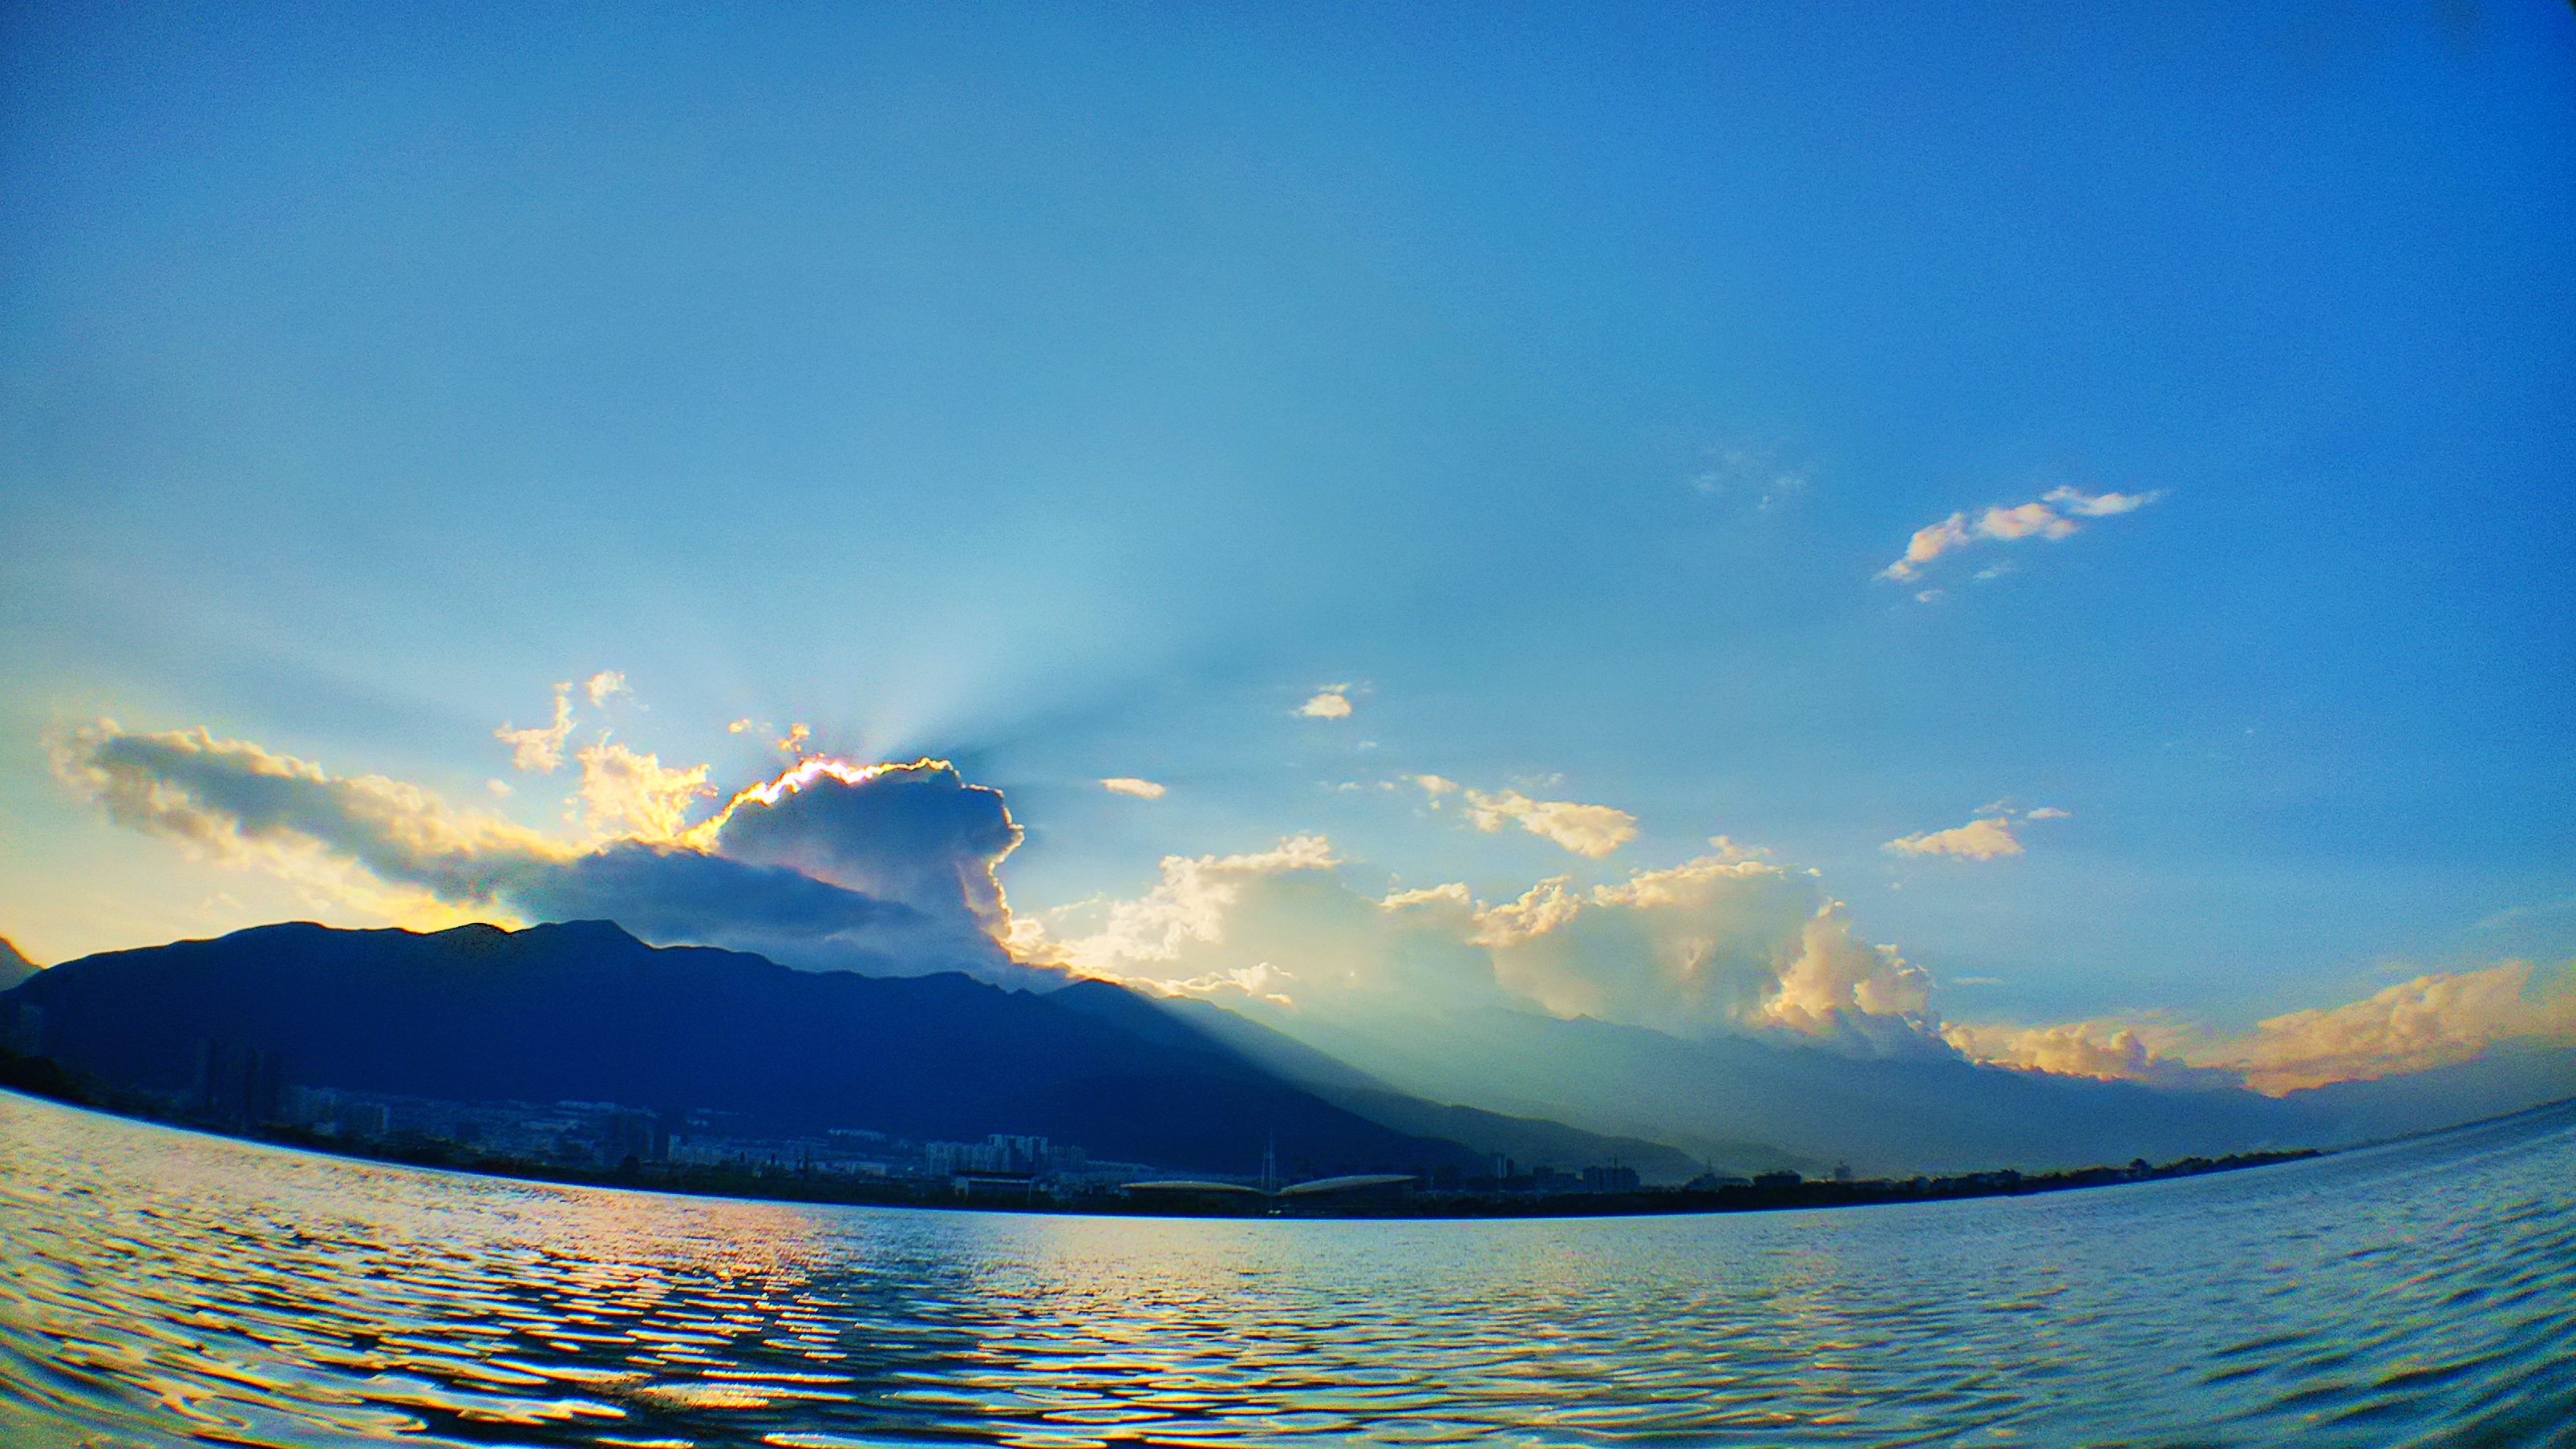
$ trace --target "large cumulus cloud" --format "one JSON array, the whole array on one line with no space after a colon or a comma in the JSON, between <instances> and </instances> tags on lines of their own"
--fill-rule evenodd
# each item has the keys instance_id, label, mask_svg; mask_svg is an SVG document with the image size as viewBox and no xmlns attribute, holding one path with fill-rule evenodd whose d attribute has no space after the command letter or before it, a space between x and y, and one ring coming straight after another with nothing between
<instances>
[{"instance_id":1,"label":"large cumulus cloud","mask_svg":"<svg viewBox=\"0 0 2576 1449\"><path fill-rule=\"evenodd\" d=\"M1714 854L1583 891L1558 876L1504 900L1483 901L1458 882L1377 894L1356 887L1323 837L1299 836L1256 854L1165 858L1159 882L1142 897L1060 912L1045 932L1026 922L1017 943L1024 954L1139 985L1311 1016L1381 1019L1486 1005L1532 1008L1683 1033L1766 1030L1852 1050L1950 1053L1923 1016L1930 978L1889 949L1857 940L1842 906L1820 892L1813 878L1720 840Z\"/></svg>"},{"instance_id":2,"label":"large cumulus cloud","mask_svg":"<svg viewBox=\"0 0 2576 1449\"><path fill-rule=\"evenodd\" d=\"M354 866L377 880L445 904L540 920L609 918L648 940L750 949L795 966L898 974L961 969L1008 980L1028 978L995 939L1006 913L993 868L1020 838L997 793L968 785L944 761L861 768L814 760L739 796L703 826L683 831L668 804L590 813L624 833L569 842L484 814L452 808L432 793L379 776L335 777L316 764L204 731L130 732L106 720L53 741L56 771L123 825L181 840L221 858L324 871ZM586 803L615 788L665 801L699 789L704 770L665 772L648 756L629 756L602 742L585 785Z\"/></svg>"}]
</instances>

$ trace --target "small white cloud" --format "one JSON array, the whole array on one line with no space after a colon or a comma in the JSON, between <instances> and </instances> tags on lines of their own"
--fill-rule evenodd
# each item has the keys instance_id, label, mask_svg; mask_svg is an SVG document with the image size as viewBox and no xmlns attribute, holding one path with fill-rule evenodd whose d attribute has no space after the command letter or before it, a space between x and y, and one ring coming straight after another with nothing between
<instances>
[{"instance_id":1,"label":"small white cloud","mask_svg":"<svg viewBox=\"0 0 2576 1449\"><path fill-rule=\"evenodd\" d=\"M514 729L507 722L494 732L495 738L511 746L513 767L525 772L544 774L552 772L562 764L564 744L575 722L569 704L570 682L554 685L553 720L549 726Z\"/></svg>"},{"instance_id":2,"label":"small white cloud","mask_svg":"<svg viewBox=\"0 0 2576 1449\"><path fill-rule=\"evenodd\" d=\"M1435 798L1458 791L1461 787L1457 782L1432 774L1416 774L1401 777L1406 781L1420 786L1431 796Z\"/></svg>"},{"instance_id":3,"label":"small white cloud","mask_svg":"<svg viewBox=\"0 0 2576 1449\"><path fill-rule=\"evenodd\" d=\"M2071 487L2060 487L2043 496L2046 501L2059 504L2069 513L2084 517L2104 517L2127 513L2154 502L2163 497L2163 489L2134 494L2107 493L2100 495L2088 496Z\"/></svg>"},{"instance_id":4,"label":"small white cloud","mask_svg":"<svg viewBox=\"0 0 2576 1449\"><path fill-rule=\"evenodd\" d=\"M1109 792L1145 799L1158 799L1167 792L1167 787L1159 783L1135 777L1111 777L1102 779L1098 782Z\"/></svg>"},{"instance_id":5,"label":"small white cloud","mask_svg":"<svg viewBox=\"0 0 2576 1449\"><path fill-rule=\"evenodd\" d=\"M495 795L501 797L507 797L513 793L513 787L506 781L496 778L490 778L486 783L488 790Z\"/></svg>"},{"instance_id":6,"label":"small white cloud","mask_svg":"<svg viewBox=\"0 0 2576 1449\"><path fill-rule=\"evenodd\" d=\"M1321 690L1310 698L1295 711L1298 716L1322 719L1341 719L1352 715L1352 705L1345 692L1350 686L1344 685Z\"/></svg>"},{"instance_id":7,"label":"small white cloud","mask_svg":"<svg viewBox=\"0 0 2576 1449\"><path fill-rule=\"evenodd\" d=\"M1810 474L1805 467L1782 464L1770 449L1738 446L1721 449L1711 456L1709 468L1691 477L1691 484L1701 493L1733 499L1752 499L1757 509L1767 510L1797 497L1807 486Z\"/></svg>"},{"instance_id":8,"label":"small white cloud","mask_svg":"<svg viewBox=\"0 0 2576 1449\"><path fill-rule=\"evenodd\" d=\"M2043 806L2026 812L2023 818L2027 820L2039 820L2071 818L2072 812L2052 807Z\"/></svg>"},{"instance_id":9,"label":"small white cloud","mask_svg":"<svg viewBox=\"0 0 2576 1449\"><path fill-rule=\"evenodd\" d=\"M1946 597L1946 590L1935 588L1917 592L1914 597L1918 603L1929 604L1936 603Z\"/></svg>"},{"instance_id":10,"label":"small white cloud","mask_svg":"<svg viewBox=\"0 0 2576 1449\"><path fill-rule=\"evenodd\" d=\"M632 695L625 676L620 671L602 671L590 677L585 683L584 689L593 707L603 707L611 697L622 694Z\"/></svg>"},{"instance_id":11,"label":"small white cloud","mask_svg":"<svg viewBox=\"0 0 2576 1449\"><path fill-rule=\"evenodd\" d=\"M2023 846L2014 836L2008 820L1995 817L1980 817L1960 827L1908 836L1886 842L1883 849L1909 855L1947 855L1976 860L1989 860L2023 853Z\"/></svg>"}]
</instances>

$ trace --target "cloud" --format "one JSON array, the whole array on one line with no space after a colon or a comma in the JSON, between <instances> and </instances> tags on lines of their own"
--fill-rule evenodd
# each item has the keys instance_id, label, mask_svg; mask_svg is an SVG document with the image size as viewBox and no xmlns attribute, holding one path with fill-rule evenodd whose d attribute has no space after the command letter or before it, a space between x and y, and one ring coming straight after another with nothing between
<instances>
[{"instance_id":1,"label":"cloud","mask_svg":"<svg viewBox=\"0 0 2576 1449\"><path fill-rule=\"evenodd\" d=\"M1764 1001L1760 1017L1818 1035L1835 1029L1846 1017L1917 1017L1927 1011L1930 975L1904 961L1893 945L1867 945L1852 935L1844 904L1828 900L1807 923L1801 934L1801 953L1781 975L1779 989Z\"/></svg>"},{"instance_id":2,"label":"cloud","mask_svg":"<svg viewBox=\"0 0 2576 1449\"><path fill-rule=\"evenodd\" d=\"M1166 857L1156 885L1137 899L1086 902L1029 922L1017 945L1027 955L1155 990L1256 1005L1253 996L1307 1020L1374 1029L1412 1013L1431 1018L1480 1005L1514 1006L1695 1034L1716 1031L1774 1032L1862 1051L1950 1051L1920 1022L1930 979L1890 950L1854 939L1843 906L1819 895L1811 880L1729 842L1720 853L1581 891L1559 876L1490 904L1458 882L1367 893L1344 879L1348 867L1324 837L1304 834L1266 851L1226 856ZM1259 968L1260 991L1242 985Z\"/></svg>"},{"instance_id":3,"label":"cloud","mask_svg":"<svg viewBox=\"0 0 2576 1449\"><path fill-rule=\"evenodd\" d=\"M1943 1038L1972 1060L2032 1071L2171 1086L2234 1085L2233 1076L2193 1068L2178 1056L2177 1033L2168 1026L2117 1021L2083 1021L2038 1027L1950 1023L1943 1026ZM1960 978L1961 984L1988 984L1986 978Z\"/></svg>"},{"instance_id":4,"label":"cloud","mask_svg":"<svg viewBox=\"0 0 2576 1449\"><path fill-rule=\"evenodd\" d=\"M611 697L621 694L632 695L623 672L604 670L592 676L585 682L584 689L593 707L604 707Z\"/></svg>"},{"instance_id":5,"label":"cloud","mask_svg":"<svg viewBox=\"0 0 2576 1449\"><path fill-rule=\"evenodd\" d=\"M1912 535L1903 557L1882 571L1881 577L1901 581L1910 581L1918 577L1921 567L1943 554L1968 545L1972 540L1966 526L1966 514L1955 512L1945 520L1918 530Z\"/></svg>"},{"instance_id":6,"label":"cloud","mask_svg":"<svg viewBox=\"0 0 2576 1449\"><path fill-rule=\"evenodd\" d=\"M2531 962L2511 961L2482 971L2422 975L2361 1000L2332 1008L2306 1010L2262 1020L2250 1036L2211 1044L2189 1053L2194 1063L2233 1068L2255 1089L2271 1095L2340 1081L2372 1079L2475 1059L2500 1040L2534 1037L2560 1041L2576 1040L2576 981L2562 979L2535 999L2527 992L2535 972Z\"/></svg>"},{"instance_id":7,"label":"cloud","mask_svg":"<svg viewBox=\"0 0 2576 1449\"><path fill-rule=\"evenodd\" d=\"M710 766L702 763L685 769L662 767L657 755L635 753L603 736L599 741L577 752L582 771L579 795L584 804L587 824L596 832L654 842L676 840L685 830L685 817L697 799L718 793L706 782Z\"/></svg>"},{"instance_id":8,"label":"cloud","mask_svg":"<svg viewBox=\"0 0 2576 1449\"><path fill-rule=\"evenodd\" d=\"M2564 974L2535 992L2532 962L2511 961L2479 971L2425 974L2345 1005L2295 1012L2263 1020L2249 1033L2219 1038L2159 1015L2136 1021L2096 1020L2035 1027L1951 1023L1942 1029L1946 1039L1971 1059L2025 1069L2180 1086L2240 1083L2271 1096L2340 1082L2375 1079L2473 1060L2503 1041L2576 1042L2576 979Z\"/></svg>"},{"instance_id":9,"label":"cloud","mask_svg":"<svg viewBox=\"0 0 2576 1449\"><path fill-rule=\"evenodd\" d=\"M1167 793L1167 787L1159 783L1135 777L1111 777L1102 779L1098 782L1110 792L1146 799L1157 799Z\"/></svg>"},{"instance_id":10,"label":"cloud","mask_svg":"<svg viewBox=\"0 0 2576 1449\"><path fill-rule=\"evenodd\" d=\"M1802 493L1810 481L1808 469L1780 464L1775 453L1767 449L1740 446L1721 449L1711 456L1709 467L1691 478L1692 485L1701 493L1717 496L1752 496L1757 508L1767 510Z\"/></svg>"},{"instance_id":11,"label":"cloud","mask_svg":"<svg viewBox=\"0 0 2576 1449\"><path fill-rule=\"evenodd\" d=\"M781 751L793 755L802 756L804 743L812 736L809 727L803 723L792 723L787 735L774 742L775 747Z\"/></svg>"},{"instance_id":12,"label":"cloud","mask_svg":"<svg viewBox=\"0 0 2576 1449\"><path fill-rule=\"evenodd\" d=\"M1606 856L1637 835L1636 817L1611 807L1570 802L1533 800L1514 789L1492 794L1471 790L1465 792L1466 816L1478 830L1492 833L1513 822L1579 856L1596 859Z\"/></svg>"},{"instance_id":13,"label":"cloud","mask_svg":"<svg viewBox=\"0 0 2576 1449\"><path fill-rule=\"evenodd\" d=\"M728 733L737 734L743 733L753 728L753 721L748 717L743 717L729 722L726 727Z\"/></svg>"},{"instance_id":14,"label":"cloud","mask_svg":"<svg viewBox=\"0 0 2576 1449\"><path fill-rule=\"evenodd\" d=\"M2083 525L2076 520L2104 518L2134 511L2164 496L2161 490L2132 494L2087 495L2070 487L2059 487L2038 500L2010 506L1992 505L1978 511L1972 523L1968 511L1954 512L1945 519L1915 531L1901 557L1880 572L1879 578L1908 583L1920 578L1925 567L1943 555L1984 541L2015 542L2032 538L2059 540L2078 532ZM2010 570L2008 565L1998 565L1979 572L1978 579L1990 579ZM1929 603L1942 596L1939 589L1918 592L1917 600Z\"/></svg>"},{"instance_id":15,"label":"cloud","mask_svg":"<svg viewBox=\"0 0 2576 1449\"><path fill-rule=\"evenodd\" d=\"M1008 914L996 869L1024 837L996 789L967 784L953 765L940 759L864 766L812 756L774 780L738 792L718 816L692 831L688 839L731 859L790 867L815 878L882 899L905 902L932 916L964 916L997 936L1007 931Z\"/></svg>"},{"instance_id":16,"label":"cloud","mask_svg":"<svg viewBox=\"0 0 2576 1449\"><path fill-rule=\"evenodd\" d=\"M2071 487L2060 487L2043 496L2045 501L2059 504L2069 513L2084 517L2104 517L2128 513L2164 497L2162 489L2135 494L2107 493L2090 497Z\"/></svg>"},{"instance_id":17,"label":"cloud","mask_svg":"<svg viewBox=\"0 0 2576 1449\"><path fill-rule=\"evenodd\" d=\"M1400 777L1405 781L1420 786L1436 803L1439 797L1459 791L1461 787L1457 782L1432 774L1416 774Z\"/></svg>"},{"instance_id":18,"label":"cloud","mask_svg":"<svg viewBox=\"0 0 2576 1449\"><path fill-rule=\"evenodd\" d=\"M1160 863L1160 881L1142 897L1106 904L1099 929L1082 937L1058 942L1032 921L1015 942L1024 953L1060 962L1093 974L1123 980L1135 966L1181 961L1192 947L1224 942L1227 915L1240 899L1247 884L1300 872L1327 872L1340 863L1325 836L1301 835L1283 839L1271 851L1223 856L1165 856ZM1210 968L1217 975L1244 968L1228 962Z\"/></svg>"},{"instance_id":19,"label":"cloud","mask_svg":"<svg viewBox=\"0 0 2576 1449\"><path fill-rule=\"evenodd\" d=\"M2057 808L2044 806L2027 811L2022 818L2030 821L2071 818L2072 812Z\"/></svg>"},{"instance_id":20,"label":"cloud","mask_svg":"<svg viewBox=\"0 0 2576 1449\"><path fill-rule=\"evenodd\" d=\"M2013 508L1989 507L1982 516L1975 531L1983 537L2008 541L2034 536L2059 539L2076 532L2080 525L2057 514L2044 503L2030 502Z\"/></svg>"},{"instance_id":21,"label":"cloud","mask_svg":"<svg viewBox=\"0 0 2576 1449\"><path fill-rule=\"evenodd\" d=\"M525 772L542 774L551 772L562 764L564 744L575 722L569 704L570 683L554 685L552 722L549 726L514 729L506 722L494 732L496 738L511 746L513 767Z\"/></svg>"},{"instance_id":22,"label":"cloud","mask_svg":"<svg viewBox=\"0 0 2576 1449\"><path fill-rule=\"evenodd\" d=\"M1978 860L1989 860L2023 853L2024 848L2014 835L2009 821L2001 817L1981 816L1963 826L1902 837L1885 843L1882 849L1908 855L1947 855Z\"/></svg>"},{"instance_id":23,"label":"cloud","mask_svg":"<svg viewBox=\"0 0 2576 1449\"><path fill-rule=\"evenodd\" d=\"M1354 710L1347 695L1348 685L1337 685L1323 689L1304 702L1295 712L1298 716L1323 719L1340 719L1349 717Z\"/></svg>"},{"instance_id":24,"label":"cloud","mask_svg":"<svg viewBox=\"0 0 2576 1449\"><path fill-rule=\"evenodd\" d=\"M649 940L753 949L792 965L901 974L954 968L1025 982L998 943L1008 915L993 868L1020 838L997 793L966 785L944 761L864 768L809 759L772 782L741 792L714 818L682 829L682 810L703 791L704 767L674 769L605 741L584 752L584 800L594 829L623 831L607 839L562 840L487 814L453 808L429 792L379 776L335 777L315 764L205 732L131 733L106 720L49 740L57 774L121 825L177 840L228 863L269 870L342 904L396 920L442 910L451 918L612 919Z\"/></svg>"}]
</instances>

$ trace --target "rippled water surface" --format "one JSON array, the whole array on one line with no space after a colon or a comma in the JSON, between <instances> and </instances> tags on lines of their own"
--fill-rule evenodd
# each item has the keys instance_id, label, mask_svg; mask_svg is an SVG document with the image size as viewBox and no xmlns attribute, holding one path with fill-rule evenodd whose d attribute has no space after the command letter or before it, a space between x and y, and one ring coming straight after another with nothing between
<instances>
[{"instance_id":1,"label":"rippled water surface","mask_svg":"<svg viewBox=\"0 0 2576 1449\"><path fill-rule=\"evenodd\" d=\"M370 1439L465 1443L839 1446L982 1442L1040 1446L1313 1442L1564 1444L2576 1444L2576 1110L2564 1107L2414 1142L2236 1174L2017 1199L1738 1216L1483 1222L1139 1220L772 1205L527 1185L344 1161L145 1126L0 1093L0 1442L328 1444Z\"/></svg>"}]
</instances>

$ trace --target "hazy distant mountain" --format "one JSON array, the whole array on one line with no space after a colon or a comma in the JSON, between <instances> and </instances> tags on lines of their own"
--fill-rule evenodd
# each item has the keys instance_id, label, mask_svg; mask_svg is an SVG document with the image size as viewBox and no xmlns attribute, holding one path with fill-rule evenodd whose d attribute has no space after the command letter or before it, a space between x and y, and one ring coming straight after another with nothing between
<instances>
[{"instance_id":1,"label":"hazy distant mountain","mask_svg":"<svg viewBox=\"0 0 2576 1449\"><path fill-rule=\"evenodd\" d=\"M1154 1039L1216 1045L1240 1055L1280 1077L1372 1121L1403 1132L1462 1143L1486 1154L1507 1156L1524 1170L1542 1164L1568 1170L1613 1161L1635 1169L1648 1182L1681 1182L1701 1173L1707 1161L1658 1141L1586 1132L1554 1121L1436 1103L1401 1093L1385 1082L1258 1023L1196 998L1152 999L1102 981L1082 981L1053 994L1049 999L1108 1017ZM1763 1144L1746 1142L1722 1157L1726 1163L1771 1168L1813 1169L1820 1163Z\"/></svg>"},{"instance_id":2,"label":"hazy distant mountain","mask_svg":"<svg viewBox=\"0 0 2576 1449\"><path fill-rule=\"evenodd\" d=\"M28 959L7 938L0 938L0 991L8 990L36 974L41 969Z\"/></svg>"},{"instance_id":3,"label":"hazy distant mountain","mask_svg":"<svg viewBox=\"0 0 2576 1449\"><path fill-rule=\"evenodd\" d=\"M1843 1160L1867 1174L1959 1170L2003 1165L2040 1168L2296 1145L2325 1145L2429 1129L2576 1094L2576 1051L2496 1052L2482 1062L2373 1083L2351 1083L2274 1100L2243 1089L2171 1089L1981 1066L1931 1053L1874 1059L1743 1035L1688 1039L1642 1028L1505 1010L1468 1010L1430 1018L1323 1019L1284 1012L1264 1016L1331 1059L1350 1063L1411 1097L1458 1102L1500 1113L1544 1116L1594 1132L1655 1139L1723 1164L1754 1165L1742 1144L1763 1141L1807 1160Z\"/></svg>"},{"instance_id":4,"label":"hazy distant mountain","mask_svg":"<svg viewBox=\"0 0 2576 1449\"><path fill-rule=\"evenodd\" d=\"M109 1080L172 1091L191 1084L200 1041L284 1053L289 1082L464 1100L609 1100L651 1109L721 1108L792 1128L862 1127L933 1139L1030 1132L1086 1146L1094 1155L1212 1171L1254 1172L1274 1132L1280 1163L1320 1171L1480 1166L1493 1147L1393 1129L1308 1090L1106 982L1041 997L950 974L896 979L795 971L752 955L702 948L651 948L604 921L507 930L475 925L432 934L294 924L252 928L219 939L90 956L40 973L6 999L41 1006L46 1053ZM1570 1170L1627 1151L1632 1162L1652 1144L1602 1144L1554 1125L1496 1122L1498 1138L1552 1127ZM1442 1109L1397 1101L1389 1107L1433 1123Z\"/></svg>"},{"instance_id":5,"label":"hazy distant mountain","mask_svg":"<svg viewBox=\"0 0 2576 1449\"><path fill-rule=\"evenodd\" d=\"M2351 1081L2289 1094L2282 1103L2316 1124L2323 1140L2339 1142L2403 1135L2505 1114L2544 1102L2576 1096L2576 1047L2507 1042L2495 1045L2479 1060L2371 1081Z\"/></svg>"}]
</instances>

